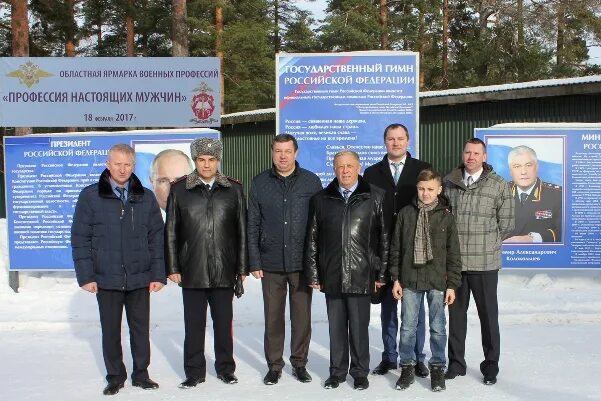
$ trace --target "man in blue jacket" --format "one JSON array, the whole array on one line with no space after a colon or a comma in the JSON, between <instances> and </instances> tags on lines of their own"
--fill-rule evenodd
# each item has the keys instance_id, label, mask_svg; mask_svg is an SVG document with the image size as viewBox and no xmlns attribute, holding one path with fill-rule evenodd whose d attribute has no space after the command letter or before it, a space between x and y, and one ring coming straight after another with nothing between
<instances>
[{"instance_id":1,"label":"man in blue jacket","mask_svg":"<svg viewBox=\"0 0 601 401\"><path fill-rule=\"evenodd\" d=\"M301 382L306 383L312 380L306 368L311 332L311 310L312 292L303 273L302 259L310 197L322 189L320 179L313 173L300 167L296 159L298 152L297 140L289 134L279 134L272 140L272 167L253 178L250 194L248 216L248 244L251 274L256 278L261 280L263 293L265 325L264 348L268 371L262 382L267 385L273 385L278 382L284 365L283 356L285 333L285 317L286 295L289 290L291 327L290 358L293 376Z\"/></svg>"},{"instance_id":2,"label":"man in blue jacket","mask_svg":"<svg viewBox=\"0 0 601 401\"><path fill-rule=\"evenodd\" d=\"M135 161L135 152L128 144L117 144L110 149L106 167L98 182L83 189L79 196L74 213L71 235L72 252L78 284L86 291L96 294L101 322L103 355L107 372L106 379L108 383L103 392L106 396L119 393L127 378L121 347L121 324L123 310L125 306L131 339L131 349L133 362L132 385L144 389L156 389L159 385L150 379L147 371L150 361L149 318L149 294L160 290L166 282L163 254L163 223L159 207L153 193L143 186L133 172Z\"/></svg>"}]
</instances>

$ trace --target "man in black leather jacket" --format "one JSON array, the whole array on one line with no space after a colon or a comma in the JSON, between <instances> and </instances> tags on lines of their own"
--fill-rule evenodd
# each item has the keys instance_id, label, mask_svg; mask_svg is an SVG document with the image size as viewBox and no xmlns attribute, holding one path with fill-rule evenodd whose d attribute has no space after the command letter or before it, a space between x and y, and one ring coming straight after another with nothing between
<instances>
[{"instance_id":1,"label":"man in black leather jacket","mask_svg":"<svg viewBox=\"0 0 601 401\"><path fill-rule=\"evenodd\" d=\"M191 143L191 155L196 167L192 173L173 184L167 202L167 215L165 233L165 255L168 278L182 287L185 325L184 364L186 379L179 387L189 388L205 381L206 365L204 350L207 302L210 307L214 331L215 367L219 379L228 384L237 383L233 353L232 322L233 316L232 303L237 275L243 279L248 273L246 239L246 205L241 184L218 172L222 149L221 141L201 137Z\"/></svg>"},{"instance_id":2,"label":"man in black leather jacket","mask_svg":"<svg viewBox=\"0 0 601 401\"><path fill-rule=\"evenodd\" d=\"M309 285L325 293L330 335L330 376L325 383L325 388L335 388L345 380L348 372L354 379L354 388L360 390L368 389L369 357L369 343L370 297L376 286L383 285L388 255L388 240L382 211L384 191L366 182L359 176L360 166L359 156L353 151L343 151L336 154L333 162L336 177L327 187L311 198L307 237L305 243L305 271ZM349 338L351 364L349 369Z\"/></svg>"}]
</instances>

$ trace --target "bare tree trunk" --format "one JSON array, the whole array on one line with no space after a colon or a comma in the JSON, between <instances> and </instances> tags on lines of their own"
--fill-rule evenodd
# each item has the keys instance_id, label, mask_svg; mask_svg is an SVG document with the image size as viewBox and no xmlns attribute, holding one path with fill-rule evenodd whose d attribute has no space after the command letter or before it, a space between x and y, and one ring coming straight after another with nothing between
<instances>
[{"instance_id":1,"label":"bare tree trunk","mask_svg":"<svg viewBox=\"0 0 601 401\"><path fill-rule=\"evenodd\" d=\"M126 26L126 49L128 57L135 57L134 28L133 11L134 7L133 0L127 0L127 7L126 22L125 20Z\"/></svg>"},{"instance_id":2,"label":"bare tree trunk","mask_svg":"<svg viewBox=\"0 0 601 401\"><path fill-rule=\"evenodd\" d=\"M96 35L97 37L97 50L98 56L104 55L104 52L102 48L102 40L103 42L102 33L102 27L104 20L103 22L102 17L99 13L95 22L98 30Z\"/></svg>"},{"instance_id":3,"label":"bare tree trunk","mask_svg":"<svg viewBox=\"0 0 601 401\"><path fill-rule=\"evenodd\" d=\"M448 88L448 39L449 41L448 24L449 13L448 4L448 0L443 0L443 18L442 47L442 78L441 83L444 88Z\"/></svg>"},{"instance_id":4,"label":"bare tree trunk","mask_svg":"<svg viewBox=\"0 0 601 401\"><path fill-rule=\"evenodd\" d=\"M28 13L28 9L27 0L12 0L11 5L11 20L12 42L12 55L15 57L29 57L29 36ZM29 127L15 127L15 135L19 136L24 135L31 134L33 130Z\"/></svg>"},{"instance_id":5,"label":"bare tree trunk","mask_svg":"<svg viewBox=\"0 0 601 401\"><path fill-rule=\"evenodd\" d=\"M386 50L388 47L388 27L387 29L388 21L388 11L387 0L380 0L379 6L379 10L380 34L380 45L382 50Z\"/></svg>"},{"instance_id":6,"label":"bare tree trunk","mask_svg":"<svg viewBox=\"0 0 601 401\"><path fill-rule=\"evenodd\" d=\"M489 2L484 1L478 4L479 24L479 30L477 34L480 39L486 37L486 32L488 28L489 23L489 19L495 12L493 8L489 7ZM488 63L482 63L476 70L478 74L480 79L484 81L488 75Z\"/></svg>"},{"instance_id":7,"label":"bare tree trunk","mask_svg":"<svg viewBox=\"0 0 601 401\"><path fill-rule=\"evenodd\" d=\"M177 57L188 57L189 53L187 19L187 13L186 0L172 0L173 19L172 22L172 56Z\"/></svg>"},{"instance_id":8,"label":"bare tree trunk","mask_svg":"<svg viewBox=\"0 0 601 401\"><path fill-rule=\"evenodd\" d=\"M524 45L524 17L523 0L517 0L517 5L518 21L517 25L518 47L520 54L522 50Z\"/></svg>"},{"instance_id":9,"label":"bare tree trunk","mask_svg":"<svg viewBox=\"0 0 601 401\"><path fill-rule=\"evenodd\" d=\"M557 32L556 55L556 62L558 67L564 66L565 62L565 6L562 0L560 0L558 5L557 12Z\"/></svg>"},{"instance_id":10,"label":"bare tree trunk","mask_svg":"<svg viewBox=\"0 0 601 401\"><path fill-rule=\"evenodd\" d=\"M512 56L517 63L513 73L515 81L520 82L522 79L523 73L522 63L519 61L524 49L524 13L523 0L516 0L516 14L515 18L516 22L516 30L512 36L513 36L515 42L511 45L512 51Z\"/></svg>"},{"instance_id":11,"label":"bare tree trunk","mask_svg":"<svg viewBox=\"0 0 601 401\"><path fill-rule=\"evenodd\" d=\"M29 37L28 14L27 0L12 0L11 15L12 45L12 54L16 57L29 56Z\"/></svg>"},{"instance_id":12,"label":"bare tree trunk","mask_svg":"<svg viewBox=\"0 0 601 401\"><path fill-rule=\"evenodd\" d=\"M224 93L224 74L223 51L223 44L222 40L223 30L223 19L222 8L218 5L215 10L216 43L215 45L216 49L216 55L219 59L220 67L220 96L221 102L220 106L222 115L225 112L224 105L225 98Z\"/></svg>"},{"instance_id":13,"label":"bare tree trunk","mask_svg":"<svg viewBox=\"0 0 601 401\"><path fill-rule=\"evenodd\" d=\"M74 38L71 34L66 40L65 45L65 55L68 57L74 57L75 55L75 43ZM67 0L67 8L69 15L69 20L70 22L74 22L74 0Z\"/></svg>"},{"instance_id":14,"label":"bare tree trunk","mask_svg":"<svg viewBox=\"0 0 601 401\"><path fill-rule=\"evenodd\" d=\"M424 53L425 49L425 42L424 38L425 34L425 14L423 10L419 9L419 15L418 38L418 43L419 61L421 65L421 60L425 59ZM419 87L421 91L425 85L425 73L423 68L419 68Z\"/></svg>"},{"instance_id":15,"label":"bare tree trunk","mask_svg":"<svg viewBox=\"0 0 601 401\"><path fill-rule=\"evenodd\" d=\"M74 38L71 34L70 36L66 38L65 47L65 55L68 57L75 57L75 45ZM68 15L71 23L72 20L74 23L74 0L66 0ZM66 127L66 132L77 132L77 127Z\"/></svg>"},{"instance_id":16,"label":"bare tree trunk","mask_svg":"<svg viewBox=\"0 0 601 401\"><path fill-rule=\"evenodd\" d=\"M276 55L280 50L281 46L280 40L279 23L279 2L276 0L273 2L274 6L274 51Z\"/></svg>"}]
</instances>

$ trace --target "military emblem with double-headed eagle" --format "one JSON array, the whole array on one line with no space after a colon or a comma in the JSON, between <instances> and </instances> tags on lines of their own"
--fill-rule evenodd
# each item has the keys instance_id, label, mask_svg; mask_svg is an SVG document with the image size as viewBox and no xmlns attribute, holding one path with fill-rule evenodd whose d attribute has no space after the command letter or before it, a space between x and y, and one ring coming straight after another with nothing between
<instances>
[{"instance_id":1,"label":"military emblem with double-headed eagle","mask_svg":"<svg viewBox=\"0 0 601 401\"><path fill-rule=\"evenodd\" d=\"M50 77L54 75L41 69L35 64L29 61L21 66L17 70L7 73L6 76L16 78L18 77L19 83L23 84L30 88L34 85L39 83L40 78Z\"/></svg>"}]
</instances>

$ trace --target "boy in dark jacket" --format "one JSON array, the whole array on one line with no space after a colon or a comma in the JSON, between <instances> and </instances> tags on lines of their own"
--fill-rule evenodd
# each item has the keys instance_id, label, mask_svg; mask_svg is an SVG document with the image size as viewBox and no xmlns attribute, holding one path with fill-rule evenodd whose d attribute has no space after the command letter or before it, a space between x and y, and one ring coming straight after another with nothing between
<instances>
[{"instance_id":1,"label":"boy in dark jacket","mask_svg":"<svg viewBox=\"0 0 601 401\"><path fill-rule=\"evenodd\" d=\"M433 391L445 390L444 370L446 363L445 353L446 341L446 320L444 306L452 304L455 298L455 289L459 287L461 282L461 266L460 247L454 218L449 208L447 199L440 195L442 191L441 176L436 172L427 168L419 174L417 180L417 199L411 204L403 208L398 215L390 250L389 270L393 281L393 296L399 301L402 297L400 340L400 361L402 372L395 389L402 390L406 389L414 382L416 358L414 348L420 301L425 293L429 305L430 345L432 356L429 362L431 373L431 387Z\"/></svg>"}]
</instances>

